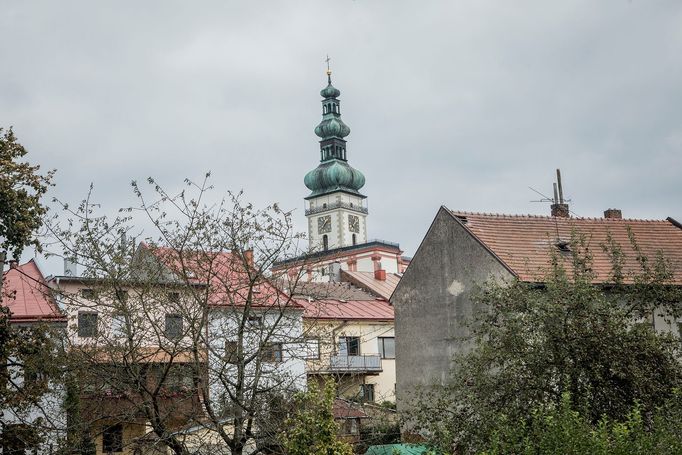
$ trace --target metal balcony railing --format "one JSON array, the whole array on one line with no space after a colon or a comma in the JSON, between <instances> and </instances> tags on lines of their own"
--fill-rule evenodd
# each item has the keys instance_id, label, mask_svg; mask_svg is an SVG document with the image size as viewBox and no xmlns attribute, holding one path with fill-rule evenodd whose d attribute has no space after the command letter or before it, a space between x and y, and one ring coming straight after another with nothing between
<instances>
[{"instance_id":1,"label":"metal balcony railing","mask_svg":"<svg viewBox=\"0 0 682 455\"><path fill-rule=\"evenodd\" d=\"M332 372L345 373L382 372L381 356L377 354L373 354L371 355L356 355L352 356L344 355L332 355L330 359L330 371Z\"/></svg>"},{"instance_id":2,"label":"metal balcony railing","mask_svg":"<svg viewBox=\"0 0 682 455\"><path fill-rule=\"evenodd\" d=\"M344 208L365 214L369 213L367 207L360 206L356 205L351 205L350 203L337 201L339 202L328 203L326 206L321 206L313 208L305 209L305 216L309 215L323 212L338 208Z\"/></svg>"}]
</instances>

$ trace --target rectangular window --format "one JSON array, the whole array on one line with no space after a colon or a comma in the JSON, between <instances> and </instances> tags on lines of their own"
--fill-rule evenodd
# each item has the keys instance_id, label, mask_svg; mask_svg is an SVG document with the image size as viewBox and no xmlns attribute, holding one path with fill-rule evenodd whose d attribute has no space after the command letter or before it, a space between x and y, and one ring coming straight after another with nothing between
<instances>
[{"instance_id":1,"label":"rectangular window","mask_svg":"<svg viewBox=\"0 0 682 455\"><path fill-rule=\"evenodd\" d=\"M168 295L168 301L171 303L179 303L180 299L180 293L178 292L169 292Z\"/></svg>"},{"instance_id":2,"label":"rectangular window","mask_svg":"<svg viewBox=\"0 0 682 455\"><path fill-rule=\"evenodd\" d=\"M178 339L182 337L183 333L183 319L181 315L174 314L170 314L165 316L165 336L169 339Z\"/></svg>"},{"instance_id":3,"label":"rectangular window","mask_svg":"<svg viewBox=\"0 0 682 455\"><path fill-rule=\"evenodd\" d=\"M319 339L315 338L307 339L305 349L306 347L306 357L304 358L311 360L315 359L315 360L320 358L320 344Z\"/></svg>"},{"instance_id":4,"label":"rectangular window","mask_svg":"<svg viewBox=\"0 0 682 455\"><path fill-rule=\"evenodd\" d=\"M263 346L262 353L262 360L265 362L275 363L282 362L283 358L282 345L281 343L267 343Z\"/></svg>"},{"instance_id":5,"label":"rectangular window","mask_svg":"<svg viewBox=\"0 0 682 455\"><path fill-rule=\"evenodd\" d=\"M339 337L339 356L356 356L360 355L360 337Z\"/></svg>"},{"instance_id":6,"label":"rectangular window","mask_svg":"<svg viewBox=\"0 0 682 455\"><path fill-rule=\"evenodd\" d=\"M102 451L105 453L123 452L123 427L121 423L116 425L110 426L105 428L102 435Z\"/></svg>"},{"instance_id":7,"label":"rectangular window","mask_svg":"<svg viewBox=\"0 0 682 455\"><path fill-rule=\"evenodd\" d=\"M78 312L78 336L83 338L88 337L95 337L97 333L97 325L98 317L97 313Z\"/></svg>"},{"instance_id":8,"label":"rectangular window","mask_svg":"<svg viewBox=\"0 0 682 455\"><path fill-rule=\"evenodd\" d=\"M395 359L395 337L378 337L379 345L379 351L381 355L381 358L386 359Z\"/></svg>"},{"instance_id":9,"label":"rectangular window","mask_svg":"<svg viewBox=\"0 0 682 455\"><path fill-rule=\"evenodd\" d=\"M360 384L360 397L361 401L366 402L375 402L374 384Z\"/></svg>"},{"instance_id":10,"label":"rectangular window","mask_svg":"<svg viewBox=\"0 0 682 455\"><path fill-rule=\"evenodd\" d=\"M125 316L120 314L114 314L111 318L111 333L112 337L117 338L124 337L126 333L126 327Z\"/></svg>"},{"instance_id":11,"label":"rectangular window","mask_svg":"<svg viewBox=\"0 0 682 455\"><path fill-rule=\"evenodd\" d=\"M249 316L247 319L248 324L247 325L251 327L259 328L263 326L263 321L262 317L258 316Z\"/></svg>"},{"instance_id":12,"label":"rectangular window","mask_svg":"<svg viewBox=\"0 0 682 455\"><path fill-rule=\"evenodd\" d=\"M92 289L81 289L80 294L81 292L81 297L84 299L92 300L96 299L97 295L95 291Z\"/></svg>"},{"instance_id":13,"label":"rectangular window","mask_svg":"<svg viewBox=\"0 0 682 455\"><path fill-rule=\"evenodd\" d=\"M238 361L238 343L235 341L225 341L225 362L229 364L236 364Z\"/></svg>"},{"instance_id":14,"label":"rectangular window","mask_svg":"<svg viewBox=\"0 0 682 455\"><path fill-rule=\"evenodd\" d=\"M124 290L116 290L115 295L117 300L122 303L126 302L128 298L128 291Z\"/></svg>"}]
</instances>

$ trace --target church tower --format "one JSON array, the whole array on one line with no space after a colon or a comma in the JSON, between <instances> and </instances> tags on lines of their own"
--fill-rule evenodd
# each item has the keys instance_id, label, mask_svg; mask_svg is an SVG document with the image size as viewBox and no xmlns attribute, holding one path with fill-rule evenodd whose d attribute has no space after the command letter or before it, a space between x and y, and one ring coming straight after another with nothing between
<instances>
[{"instance_id":1,"label":"church tower","mask_svg":"<svg viewBox=\"0 0 682 455\"><path fill-rule=\"evenodd\" d=\"M328 84L320 93L322 97L322 121L315 129L315 133L320 139L320 164L305 176L304 183L311 192L306 198L306 208L305 213L308 220L308 227L311 250L328 250L367 243L367 235L366 218L368 213L365 196L358 191L366 184L364 174L348 165L346 138L350 133L350 129L341 119L339 95L340 91L331 84L331 71L327 69Z\"/></svg>"}]
</instances>

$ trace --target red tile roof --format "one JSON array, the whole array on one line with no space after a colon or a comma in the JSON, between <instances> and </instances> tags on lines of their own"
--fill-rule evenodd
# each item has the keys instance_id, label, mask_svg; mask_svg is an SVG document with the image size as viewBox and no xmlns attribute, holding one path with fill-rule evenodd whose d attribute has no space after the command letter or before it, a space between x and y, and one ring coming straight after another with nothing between
<instances>
[{"instance_id":1,"label":"red tile roof","mask_svg":"<svg viewBox=\"0 0 682 455\"><path fill-rule=\"evenodd\" d=\"M297 302L279 289L266 279L261 277L260 282L253 285L242 257L229 252L186 252L182 255L175 249L160 247L151 247L143 242L140 247L149 251L158 258L169 271L179 276L185 276L193 284L206 284L210 285L208 300L209 305L217 307L228 307L245 305L251 291L251 307L277 307L297 309L301 309ZM257 273L254 268L252 277Z\"/></svg>"},{"instance_id":2,"label":"red tile roof","mask_svg":"<svg viewBox=\"0 0 682 455\"><path fill-rule=\"evenodd\" d=\"M641 251L652 260L660 253L671 263L675 283L682 284L682 229L671 220L604 219L600 218L570 218L524 215L502 215L449 211L453 216L512 272L524 281L537 281L549 264L550 251L558 249L556 240L569 241L573 231L580 233L586 237L590 252L593 256L592 268L596 275L595 282L609 282L611 275L611 262L608 256L602 249L609 234L621 247L626 256L624 271L625 275L639 271L636 255L631 246L628 233L632 232Z\"/></svg>"},{"instance_id":3,"label":"red tile roof","mask_svg":"<svg viewBox=\"0 0 682 455\"><path fill-rule=\"evenodd\" d=\"M348 271L344 270L341 273L343 281L347 281L373 294L374 295L388 300L397 286L400 280L400 275L393 273L386 273L386 280L380 280L376 279L373 272Z\"/></svg>"},{"instance_id":4,"label":"red tile roof","mask_svg":"<svg viewBox=\"0 0 682 455\"><path fill-rule=\"evenodd\" d=\"M394 309L385 299L365 300L331 300L327 299L319 300L303 300L299 299L298 301L305 309L304 318L314 319L341 320L361 320L390 321L394 321Z\"/></svg>"},{"instance_id":5,"label":"red tile roof","mask_svg":"<svg viewBox=\"0 0 682 455\"><path fill-rule=\"evenodd\" d=\"M335 419L362 418L369 418L368 414L363 410L361 405L344 399L339 398L335 398L333 404L332 411L333 409L333 415Z\"/></svg>"},{"instance_id":6,"label":"red tile roof","mask_svg":"<svg viewBox=\"0 0 682 455\"><path fill-rule=\"evenodd\" d=\"M16 323L41 321L62 322L66 321L65 316L60 312L43 275L33 259L26 263L9 269L3 273L2 294L2 306L9 307L11 314L11 321Z\"/></svg>"}]
</instances>

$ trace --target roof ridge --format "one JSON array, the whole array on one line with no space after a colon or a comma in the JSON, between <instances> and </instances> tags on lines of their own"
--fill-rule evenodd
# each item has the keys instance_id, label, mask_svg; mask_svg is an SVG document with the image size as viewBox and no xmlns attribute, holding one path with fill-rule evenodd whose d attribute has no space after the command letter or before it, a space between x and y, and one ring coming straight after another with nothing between
<instances>
[{"instance_id":1,"label":"roof ridge","mask_svg":"<svg viewBox=\"0 0 682 455\"><path fill-rule=\"evenodd\" d=\"M612 223L631 222L667 223L671 222L667 219L633 218L622 218L618 219L599 217L585 217L581 216L567 217L558 217L549 215L527 214L510 214L504 213L482 212L467 211L453 210L446 207L451 214L455 216L480 216L493 218L514 219L532 219L563 220L576 220L599 221Z\"/></svg>"}]
</instances>

